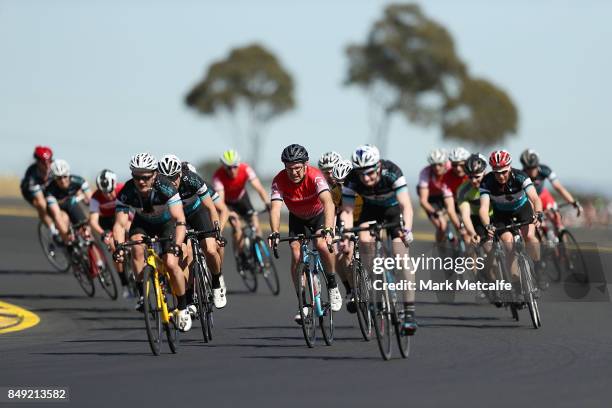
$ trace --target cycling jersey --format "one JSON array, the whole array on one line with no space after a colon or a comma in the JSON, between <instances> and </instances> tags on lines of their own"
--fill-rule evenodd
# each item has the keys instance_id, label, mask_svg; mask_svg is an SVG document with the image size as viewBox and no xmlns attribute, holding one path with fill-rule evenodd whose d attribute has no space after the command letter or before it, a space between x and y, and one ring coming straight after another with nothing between
<instances>
[{"instance_id":1,"label":"cycling jersey","mask_svg":"<svg viewBox=\"0 0 612 408\"><path fill-rule=\"evenodd\" d=\"M213 176L213 183L214 187L217 192L224 191L225 195L225 201L229 203L238 201L246 192L246 186L247 182L256 178L257 176L253 169L247 163L240 163L238 167L238 172L236 178L231 178L226 170L223 166L216 170Z\"/></svg>"},{"instance_id":2,"label":"cycling jersey","mask_svg":"<svg viewBox=\"0 0 612 408\"><path fill-rule=\"evenodd\" d=\"M357 170L351 170L344 184L342 192L343 200L347 200L348 203L355 203L357 193L363 198L364 206L369 205L373 205L383 207L395 206L399 204L396 197L398 192L407 190L407 186L405 178L400 168L392 162L387 160L380 160L381 172L379 180L373 187L367 187L361 180Z\"/></svg>"},{"instance_id":3,"label":"cycling jersey","mask_svg":"<svg viewBox=\"0 0 612 408\"><path fill-rule=\"evenodd\" d=\"M342 187L340 184L336 184L331 190L332 194L332 198L336 207L338 214L341 210L342 206ZM363 199L358 194L355 199L353 214L354 223L358 220L362 210L363 204Z\"/></svg>"},{"instance_id":4,"label":"cycling jersey","mask_svg":"<svg viewBox=\"0 0 612 408\"><path fill-rule=\"evenodd\" d=\"M427 166L421 170L419 174L418 189L424 188L428 188L429 197L448 197L453 196L453 193L446 183L445 184L444 176L451 171L450 161L445 163L446 172L442 176L437 176L434 172L431 166Z\"/></svg>"},{"instance_id":5,"label":"cycling jersey","mask_svg":"<svg viewBox=\"0 0 612 408\"><path fill-rule=\"evenodd\" d=\"M178 189L179 194L182 201L184 210L187 217L196 211L201 206L201 200L210 195L206 184L200 176L187 167L183 167L181 172L180 183Z\"/></svg>"},{"instance_id":6,"label":"cycling jersey","mask_svg":"<svg viewBox=\"0 0 612 408\"><path fill-rule=\"evenodd\" d=\"M51 180L50 173L43 175L40 174L36 162L28 167L24 176L20 183L20 188L23 195L27 198L31 197L35 194L42 191L47 187Z\"/></svg>"},{"instance_id":7,"label":"cycling jersey","mask_svg":"<svg viewBox=\"0 0 612 408\"><path fill-rule=\"evenodd\" d=\"M181 163L182 167L182 169L187 169L191 171L197 175L202 178L202 180L206 185L208 189L209 195L210 195L213 202L217 202L220 198L219 194L217 192L209 182L201 176L200 176L195 167L190 163L186 161L185 161Z\"/></svg>"},{"instance_id":8,"label":"cycling jersey","mask_svg":"<svg viewBox=\"0 0 612 408\"><path fill-rule=\"evenodd\" d=\"M545 182L547 180L552 183L553 181L557 179L557 175L553 172L551 168L545 165L540 165L538 168L538 175L532 180L538 194L541 194L544 188Z\"/></svg>"},{"instance_id":9,"label":"cycling jersey","mask_svg":"<svg viewBox=\"0 0 612 408\"><path fill-rule=\"evenodd\" d=\"M49 183L45 190L45 195L48 205L57 204L61 206L65 204L69 205L77 203L77 192L82 191L85 193L90 191L89 185L87 181L81 177L76 175L69 176L70 182L67 189L61 189L55 180Z\"/></svg>"},{"instance_id":10,"label":"cycling jersey","mask_svg":"<svg viewBox=\"0 0 612 408\"><path fill-rule=\"evenodd\" d=\"M114 217L115 213L116 205L116 199L108 199L106 194L105 194L100 190L96 190L92 196L89 206L90 212L95 213L99 213L100 218L104 218L106 217L110 218ZM114 192L116 197L118 197L124 185L123 183L118 183L115 188Z\"/></svg>"},{"instance_id":11,"label":"cycling jersey","mask_svg":"<svg viewBox=\"0 0 612 408\"><path fill-rule=\"evenodd\" d=\"M146 196L141 195L137 188L133 179L130 179L124 186L117 200L116 211L121 212L129 213L130 209L135 210L136 218L151 224L160 224L165 223L171 219L169 208L171 206L181 204L181 199L179 193L170 180L158 173L151 189Z\"/></svg>"},{"instance_id":12,"label":"cycling jersey","mask_svg":"<svg viewBox=\"0 0 612 408\"><path fill-rule=\"evenodd\" d=\"M460 185L457 191L457 205L460 205L464 202L468 202L470 206L470 214L477 217L479 216L480 200L480 190L478 187L474 187L469 180ZM493 212L492 207L489 212L489 216Z\"/></svg>"},{"instance_id":13,"label":"cycling jersey","mask_svg":"<svg viewBox=\"0 0 612 408\"><path fill-rule=\"evenodd\" d=\"M277 200L284 201L291 214L303 219L310 219L323 212L324 207L319 198L319 194L330 189L322 173L317 169L307 164L304 179L298 183L293 183L287 174L286 170L281 170L273 179L271 190L271 200Z\"/></svg>"},{"instance_id":14,"label":"cycling jersey","mask_svg":"<svg viewBox=\"0 0 612 408\"><path fill-rule=\"evenodd\" d=\"M532 180L522 171L511 167L509 179L504 185L498 183L493 172L486 174L483 179L480 186L480 192L481 196L487 195L490 196L491 206L496 214L498 211L505 212L511 212L517 210L527 203L528 199L526 192L529 188L534 188Z\"/></svg>"},{"instance_id":15,"label":"cycling jersey","mask_svg":"<svg viewBox=\"0 0 612 408\"><path fill-rule=\"evenodd\" d=\"M457 197L457 191L459 187L463 183L468 180L468 176L466 175L460 177L454 173L452 169L446 172L443 176L442 181L451 191L454 196Z\"/></svg>"}]
</instances>

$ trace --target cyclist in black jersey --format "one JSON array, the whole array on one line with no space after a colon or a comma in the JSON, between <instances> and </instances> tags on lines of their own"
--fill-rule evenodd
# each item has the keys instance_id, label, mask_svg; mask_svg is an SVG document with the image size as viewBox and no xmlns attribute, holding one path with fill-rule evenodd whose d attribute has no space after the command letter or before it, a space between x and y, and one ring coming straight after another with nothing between
<instances>
[{"instance_id":1,"label":"cyclist in black jersey","mask_svg":"<svg viewBox=\"0 0 612 408\"><path fill-rule=\"evenodd\" d=\"M413 241L413 235L411 231L413 220L413 211L405 178L399 167L389 160L380 160L380 153L375 146L365 145L357 148L352 157L353 169L346 178L343 188L343 198L341 218L347 228L353 228L353 213L356 194L360 195L364 201L363 208L357 223L361 227L366 226L371 221L394 223L399 222L402 215L404 223L403 227L394 227L387 231L393 241L393 255L402 257L409 254L406 246ZM413 335L417 329L414 301L415 295L413 290L404 290L403 329L407 335ZM373 242L373 238L368 231L361 231L358 239L366 245ZM407 270L403 270L403 279L414 282L414 275ZM348 256L352 257L352 247L346 238L342 244L347 248ZM367 259L364 255L364 265L371 265L373 259Z\"/></svg>"},{"instance_id":2,"label":"cyclist in black jersey","mask_svg":"<svg viewBox=\"0 0 612 408\"><path fill-rule=\"evenodd\" d=\"M44 190L51 180L50 171L53 155L52 151L49 147L43 146L36 146L33 156L36 161L28 167L20 183L20 190L23 197L28 203L34 207L40 220L47 225L47 226L54 235L58 234L57 230L52 220L47 211L47 207L46 200L44 196Z\"/></svg>"},{"instance_id":3,"label":"cyclist in black jersey","mask_svg":"<svg viewBox=\"0 0 612 408\"><path fill-rule=\"evenodd\" d=\"M526 243L527 249L536 267L536 272L540 271L540 252L535 230L543 220L542 203L531 180L524 172L511 167L512 157L506 150L493 151L488 159L493 171L485 175L480 186L480 207L479 214L482 222L491 238L495 230L513 222L519 223L533 220L535 224L530 224L521 228L521 232ZM507 250L512 249L513 237L512 232L506 231L500 235L500 240L505 243ZM518 274L513 256L508 256L509 269L517 280ZM493 211L493 217L488 213L491 207Z\"/></svg>"},{"instance_id":4,"label":"cyclist in black jersey","mask_svg":"<svg viewBox=\"0 0 612 408\"><path fill-rule=\"evenodd\" d=\"M186 221L180 196L175 186L164 176L157 173L157 160L148 153L141 153L132 157L130 164L133 178L126 182L118 197L113 234L118 244L124 242L124 232L129 221L129 212L134 211L135 215L128 234L130 240L139 240L144 235L171 239L162 243L162 258L170 274L173 291L177 296L177 304L178 308L175 313L175 320L180 331L188 331L191 327L191 317L187 308L187 301L185 293L186 283L186 277L179 262L184 260L183 252L186 229ZM142 273L145 263L145 250L144 245L132 246L133 265L138 280L142 282ZM122 261L123 255L123 250L117 250L114 255L115 260ZM144 300L141 295L138 305L140 310Z\"/></svg>"},{"instance_id":5,"label":"cyclist in black jersey","mask_svg":"<svg viewBox=\"0 0 612 408\"><path fill-rule=\"evenodd\" d=\"M174 155L166 155L158 163L159 172L168 178L178 190L189 227L199 231L209 231L220 228L219 217L208 188L201 177L190 170L188 166L183 167L179 158ZM227 301L226 296L226 289L221 270L221 260L218 248L223 243L215 241L215 233L211 232L204 238L200 242L207 264L211 270L212 278L213 296L215 305L218 309L225 307ZM188 289L188 302L192 293ZM187 250L191 252L191 247L187 245Z\"/></svg>"},{"instance_id":6,"label":"cyclist in black jersey","mask_svg":"<svg viewBox=\"0 0 612 408\"><path fill-rule=\"evenodd\" d=\"M70 224L75 224L88 220L88 215L87 210L79 203L82 200L88 203L91 198L92 193L87 182L82 177L70 174L70 168L68 163L64 160L59 159L54 161L51 166L51 172L53 179L47 186L44 191L47 203L47 208L50 215L58 230L63 241L69 248L74 238L69 235L69 230Z\"/></svg>"}]
</instances>

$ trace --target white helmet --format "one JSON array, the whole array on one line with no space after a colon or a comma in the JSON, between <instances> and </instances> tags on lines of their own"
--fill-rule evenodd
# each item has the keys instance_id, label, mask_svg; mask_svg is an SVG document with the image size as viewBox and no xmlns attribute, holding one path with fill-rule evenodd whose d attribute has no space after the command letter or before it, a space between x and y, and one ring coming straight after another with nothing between
<instances>
[{"instance_id":1,"label":"white helmet","mask_svg":"<svg viewBox=\"0 0 612 408\"><path fill-rule=\"evenodd\" d=\"M157 170L157 159L150 154L145 152L146 153L141 153L137 154L131 158L130 163L130 169L133 170L151 170L149 171Z\"/></svg>"},{"instance_id":2,"label":"white helmet","mask_svg":"<svg viewBox=\"0 0 612 408\"><path fill-rule=\"evenodd\" d=\"M188 162L184 162L183 161L182 166L187 166L188 170L194 173L197 173L197 169L196 168L192 163Z\"/></svg>"},{"instance_id":3,"label":"white helmet","mask_svg":"<svg viewBox=\"0 0 612 408\"><path fill-rule=\"evenodd\" d=\"M171 155L166 155L162 158L158 164L158 171L165 176L169 177L173 177L181 172L182 168L181 162L179 158L175 155L169 154Z\"/></svg>"},{"instance_id":4,"label":"white helmet","mask_svg":"<svg viewBox=\"0 0 612 408\"><path fill-rule=\"evenodd\" d=\"M70 174L70 167L67 161L60 159L56 159L58 160L53 161L50 167L51 173L54 177L69 176Z\"/></svg>"},{"instance_id":5,"label":"white helmet","mask_svg":"<svg viewBox=\"0 0 612 408\"><path fill-rule=\"evenodd\" d=\"M353 166L350 160L341 160L334 165L332 172L332 177L337 181L343 181L347 177L351 170L352 170Z\"/></svg>"},{"instance_id":6,"label":"white helmet","mask_svg":"<svg viewBox=\"0 0 612 408\"><path fill-rule=\"evenodd\" d=\"M366 144L358 147L352 155L352 163L354 167L358 169L372 167L376 165L380 160L380 154L378 148L374 146Z\"/></svg>"},{"instance_id":7,"label":"white helmet","mask_svg":"<svg viewBox=\"0 0 612 408\"><path fill-rule=\"evenodd\" d=\"M336 164L342 160L342 158L340 154L334 151L330 151L323 154L320 158L318 162L318 167L323 170L332 169Z\"/></svg>"},{"instance_id":8,"label":"white helmet","mask_svg":"<svg viewBox=\"0 0 612 408\"><path fill-rule=\"evenodd\" d=\"M110 170L104 168L98 175L96 179L96 184L99 190L103 192L108 194L115 190L117 179L117 175Z\"/></svg>"},{"instance_id":9,"label":"white helmet","mask_svg":"<svg viewBox=\"0 0 612 408\"><path fill-rule=\"evenodd\" d=\"M452 162L458 162L465 161L469 158L470 154L469 151L462 147L456 147L450 152L449 156L449 160Z\"/></svg>"},{"instance_id":10,"label":"white helmet","mask_svg":"<svg viewBox=\"0 0 612 408\"><path fill-rule=\"evenodd\" d=\"M427 160L430 165L437 164L441 164L445 163L448 159L447 153L445 149L435 149L431 151L430 151L427 157Z\"/></svg>"}]
</instances>

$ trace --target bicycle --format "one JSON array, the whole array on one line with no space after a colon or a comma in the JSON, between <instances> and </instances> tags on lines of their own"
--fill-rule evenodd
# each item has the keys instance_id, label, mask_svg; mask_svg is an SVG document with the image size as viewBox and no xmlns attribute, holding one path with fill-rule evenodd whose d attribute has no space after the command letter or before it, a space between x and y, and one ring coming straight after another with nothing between
<instances>
[{"instance_id":1,"label":"bicycle","mask_svg":"<svg viewBox=\"0 0 612 408\"><path fill-rule=\"evenodd\" d=\"M73 273L79 284L86 294L90 297L95 296L95 289L94 280L97 279L101 285L103 289L112 300L116 300L118 296L117 284L109 262L101 245L92 237L87 233L88 221L82 221L76 224L71 225L69 235L73 236L74 240L71 249L68 254L72 265Z\"/></svg>"},{"instance_id":2,"label":"bicycle","mask_svg":"<svg viewBox=\"0 0 612 408\"><path fill-rule=\"evenodd\" d=\"M520 228L533 223L534 219L528 221L516 223L514 218L511 223L495 230L492 252L497 265L497 279L507 282L512 282L512 277L507 269L505 249L503 248L503 244L499 237L504 231L510 231L513 235L513 249L519 269L519 282L520 293L513 288L509 294L505 291L500 291L497 295L498 303L505 306L509 306L513 317L517 321L519 320L518 309L519 311L526 302L534 329L541 327L541 319L537 299L539 296L539 291L535 279L535 270L533 262L526 252L525 242L520 232Z\"/></svg>"},{"instance_id":3,"label":"bicycle","mask_svg":"<svg viewBox=\"0 0 612 408\"><path fill-rule=\"evenodd\" d=\"M259 236L253 223L251 215L258 215L268 211L264 210L262 211L253 211L249 213L245 220L245 224L242 228L243 244L243 250L235 256L237 269L245 285L250 292L256 292L258 285L258 275L262 275L266 283L273 295L277 296L280 292L279 278L276 266L273 261L268 248L263 238Z\"/></svg>"},{"instance_id":4,"label":"bicycle","mask_svg":"<svg viewBox=\"0 0 612 408\"><path fill-rule=\"evenodd\" d=\"M41 248L46 258L55 269L60 272L67 272L71 265L69 255L61 239L57 233L55 236L44 222L40 221L38 225L38 237Z\"/></svg>"},{"instance_id":5,"label":"bicycle","mask_svg":"<svg viewBox=\"0 0 612 408\"><path fill-rule=\"evenodd\" d=\"M369 306L373 324L375 331L379 350L384 360L389 360L392 355L392 330L395 331L396 338L401 357L408 358L410 351L410 337L402 332L403 316L403 308L400 312L399 302L397 296L397 291L389 289L389 284L395 284L395 269L387 270L380 274L382 282L382 290L375 288L377 281L372 282L372 287ZM375 246L374 257L382 258L386 256L381 237L381 231L390 229L399 226L403 226L403 219L399 222L387 223L370 222L368 226L359 228L355 228L347 231L369 231L374 238L375 242Z\"/></svg>"},{"instance_id":6,"label":"bicycle","mask_svg":"<svg viewBox=\"0 0 612 408\"><path fill-rule=\"evenodd\" d=\"M208 268L199 242L209 234L215 232L217 241L225 241L221 236L219 227L210 231L198 231L191 229L187 230L186 235L186 239L191 246L193 256L193 260L190 266L191 271L190 280L193 285L194 293L194 299L203 335L204 342L207 343L212 340L213 316L214 303L213 299L212 276L209 268Z\"/></svg>"},{"instance_id":7,"label":"bicycle","mask_svg":"<svg viewBox=\"0 0 612 408\"><path fill-rule=\"evenodd\" d=\"M161 353L162 329L165 333L171 353L177 353L179 344L179 330L172 313L177 307L177 299L170 284L170 275L158 253L160 249L159 244L171 240L171 238L161 238L144 236L141 240L128 241L117 245L118 250L125 250L131 246L146 244L146 261L143 271L143 289L145 326L148 340L152 353L157 356Z\"/></svg>"},{"instance_id":8,"label":"bicycle","mask_svg":"<svg viewBox=\"0 0 612 408\"><path fill-rule=\"evenodd\" d=\"M300 261L296 267L296 292L298 299L298 308L301 319L300 323L306 343L309 348L313 348L316 340L316 316L326 345L331 346L334 338L333 313L329 293L328 281L318 251L312 247L313 241L318 238L323 238L324 234L316 234L308 236L301 234L296 236L283 238L277 242L300 241ZM279 259L277 245L273 245L274 256ZM327 249L332 253L333 249L330 244ZM322 273L324 279L319 278Z\"/></svg>"}]
</instances>

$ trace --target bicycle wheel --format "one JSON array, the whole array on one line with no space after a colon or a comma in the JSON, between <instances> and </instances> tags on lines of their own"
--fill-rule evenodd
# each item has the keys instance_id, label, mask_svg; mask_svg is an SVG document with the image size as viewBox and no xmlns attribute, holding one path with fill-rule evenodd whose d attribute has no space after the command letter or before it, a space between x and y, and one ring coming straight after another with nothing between
<instances>
[{"instance_id":1,"label":"bicycle wheel","mask_svg":"<svg viewBox=\"0 0 612 408\"><path fill-rule=\"evenodd\" d=\"M451 247L452 243L445 241L441 243L434 243L432 253L432 257L437 258L444 259L448 257L453 257L455 256L453 247ZM433 268L430 273L433 281L437 283L442 284L446 287L445 283L449 281L453 281L456 276L453 276L454 272L453 270L447 271L449 270ZM439 303L446 304L452 304L455 300L455 291L451 289L442 289L440 290L436 290L435 293Z\"/></svg>"},{"instance_id":2,"label":"bicycle wheel","mask_svg":"<svg viewBox=\"0 0 612 408\"><path fill-rule=\"evenodd\" d=\"M262 238L257 237L254 243L253 250L256 260L260 268L266 283L273 295L277 296L280 292L280 287L279 278L276 266L273 261L268 248Z\"/></svg>"},{"instance_id":3,"label":"bicycle wheel","mask_svg":"<svg viewBox=\"0 0 612 408\"><path fill-rule=\"evenodd\" d=\"M316 336L316 329L315 318L313 290L312 283L308 269L308 265L302 263L297 266L297 282L296 282L298 301L298 309L301 319L301 325L305 341L309 348L314 347Z\"/></svg>"},{"instance_id":4,"label":"bicycle wheel","mask_svg":"<svg viewBox=\"0 0 612 408\"><path fill-rule=\"evenodd\" d=\"M90 269L89 260L82 255L79 250L72 255L75 259L72 265L73 273L79 284L87 296L92 297L95 295L95 288L93 280L90 274Z\"/></svg>"},{"instance_id":5,"label":"bicycle wheel","mask_svg":"<svg viewBox=\"0 0 612 408\"><path fill-rule=\"evenodd\" d=\"M193 267L192 273L194 274L194 290L195 302L198 312L198 316L200 323L204 342L208 343L209 340L208 335L208 331L205 304L206 294L204 286L204 280L202 272L202 267L199 262L194 262Z\"/></svg>"},{"instance_id":6,"label":"bicycle wheel","mask_svg":"<svg viewBox=\"0 0 612 408\"><path fill-rule=\"evenodd\" d=\"M525 254L518 254L518 262L520 270L521 283L521 287L525 301L527 304L534 329L538 329L541 325L540 315L537 300L535 294L536 290L536 284L532 272L534 269L530 261Z\"/></svg>"},{"instance_id":7,"label":"bicycle wheel","mask_svg":"<svg viewBox=\"0 0 612 408\"><path fill-rule=\"evenodd\" d=\"M143 270L144 310L145 328L146 326L147 336L151 350L155 356L160 354L161 343L162 341L161 335L162 329L161 312L158 305L161 303L161 299L157 299L161 293L158 294L155 283L155 272L150 265L146 265Z\"/></svg>"},{"instance_id":8,"label":"bicycle wheel","mask_svg":"<svg viewBox=\"0 0 612 408\"><path fill-rule=\"evenodd\" d=\"M514 303L510 303L510 309L512 317L515 321L519 321L519 317L517 305Z\"/></svg>"},{"instance_id":9,"label":"bicycle wheel","mask_svg":"<svg viewBox=\"0 0 612 408\"><path fill-rule=\"evenodd\" d=\"M247 260L247 256L238 254L235 258L236 264L236 268L247 289L251 292L256 292L258 286L257 277L252 264L250 265L251 262Z\"/></svg>"},{"instance_id":10,"label":"bicycle wheel","mask_svg":"<svg viewBox=\"0 0 612 408\"><path fill-rule=\"evenodd\" d=\"M169 322L163 324L164 329L170 350L173 354L177 353L179 345L179 331L178 324L175 320L173 312L178 309L178 304L176 296L172 292L172 290L166 276L160 278L160 284L163 302L165 303L170 317Z\"/></svg>"},{"instance_id":11,"label":"bicycle wheel","mask_svg":"<svg viewBox=\"0 0 612 408\"><path fill-rule=\"evenodd\" d=\"M320 288L319 293L319 299L321 306L322 316L319 316L319 325L325 342L327 346L331 346L333 342L334 337L333 314L331 307L328 284L323 270L312 277L321 283L317 286Z\"/></svg>"},{"instance_id":12,"label":"bicycle wheel","mask_svg":"<svg viewBox=\"0 0 612 408\"><path fill-rule=\"evenodd\" d=\"M579 283L588 283L589 279L588 278L587 268L585 259L578 243L571 232L566 229L559 234L560 246L564 254L563 261L564 259L564 265L568 272L571 272Z\"/></svg>"},{"instance_id":13,"label":"bicycle wheel","mask_svg":"<svg viewBox=\"0 0 612 408\"><path fill-rule=\"evenodd\" d=\"M371 339L373 332L373 328L372 317L369 306L371 286L370 278L365 270L364 270L360 259L353 259L351 266L353 277L354 289L354 299L357 309L357 316L361 334L365 341L369 341Z\"/></svg>"},{"instance_id":14,"label":"bicycle wheel","mask_svg":"<svg viewBox=\"0 0 612 408\"><path fill-rule=\"evenodd\" d=\"M97 272L96 275L103 289L112 300L116 300L118 297L118 293L116 281L110 264L107 260L102 249L98 243L94 241L92 241L88 249L88 253L90 262L92 268L96 268Z\"/></svg>"},{"instance_id":15,"label":"bicycle wheel","mask_svg":"<svg viewBox=\"0 0 612 408\"><path fill-rule=\"evenodd\" d=\"M405 335L402 330L403 318L403 307L402 302L398 300L398 291L393 291L388 290L387 292L390 300L389 310L391 319L393 325L400 354L402 358L408 358L410 351L410 346L411 336ZM391 274L397 271L390 272L389 270L387 282L396 282L395 277ZM402 313L400 317L400 309Z\"/></svg>"},{"instance_id":16,"label":"bicycle wheel","mask_svg":"<svg viewBox=\"0 0 612 408\"><path fill-rule=\"evenodd\" d=\"M391 337L392 323L384 290L377 290L373 289L371 297L372 301L370 305L372 318L379 349L384 360L390 360L392 353L392 339Z\"/></svg>"},{"instance_id":17,"label":"bicycle wheel","mask_svg":"<svg viewBox=\"0 0 612 408\"><path fill-rule=\"evenodd\" d=\"M43 222L39 222L38 229L38 236L40 245L42 250L50 264L57 270L61 272L66 272L71 267L70 258L64 246L59 242L55 242L49 228Z\"/></svg>"},{"instance_id":18,"label":"bicycle wheel","mask_svg":"<svg viewBox=\"0 0 612 408\"><path fill-rule=\"evenodd\" d=\"M207 268L205 263L201 266L203 266L202 274L204 285L203 284L204 292L204 298L205 302L204 306L206 311L206 323L208 339L210 341L212 341L212 330L214 326L213 313L214 307L214 303L212 285L212 276L210 270Z\"/></svg>"}]
</instances>

